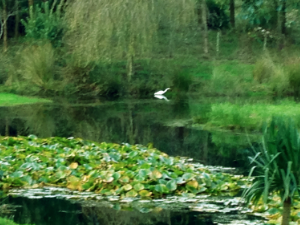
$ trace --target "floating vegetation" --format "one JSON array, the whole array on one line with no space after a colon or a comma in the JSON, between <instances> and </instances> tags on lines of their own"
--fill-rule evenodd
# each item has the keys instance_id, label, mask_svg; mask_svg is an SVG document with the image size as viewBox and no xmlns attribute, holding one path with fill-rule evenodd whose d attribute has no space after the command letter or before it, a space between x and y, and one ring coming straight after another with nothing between
<instances>
[{"instance_id":1,"label":"floating vegetation","mask_svg":"<svg viewBox=\"0 0 300 225\"><path fill-rule=\"evenodd\" d=\"M172 157L156 149L138 145L103 143L98 143L72 138L63 138L55 137L44 139L40 139L32 135L28 137L0 137L0 186L3 190L17 187L36 188L51 186L66 188L79 191L88 191L105 196L119 196L123 198L129 197L158 198L170 195L180 195L184 197L192 197L201 194L234 196L244 183L243 177L216 171L212 171L200 164L192 164L188 158Z\"/></svg>"}]
</instances>

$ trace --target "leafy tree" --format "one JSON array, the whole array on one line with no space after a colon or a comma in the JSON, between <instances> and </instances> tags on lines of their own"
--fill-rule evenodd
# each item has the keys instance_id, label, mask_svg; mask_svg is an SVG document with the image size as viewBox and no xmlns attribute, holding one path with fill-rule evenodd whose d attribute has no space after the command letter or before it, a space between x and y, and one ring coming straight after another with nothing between
<instances>
[{"instance_id":1,"label":"leafy tree","mask_svg":"<svg viewBox=\"0 0 300 225\"><path fill-rule=\"evenodd\" d=\"M50 5L49 1L47 1L41 5L36 4L33 11L33 6L30 6L30 13L26 20L21 19L21 21L25 28L26 33L26 37L31 40L49 40L57 45L58 45L62 35L61 12L62 8L64 4L64 1L60 1L58 4L56 0ZM56 11L53 10L56 6Z\"/></svg>"},{"instance_id":2,"label":"leafy tree","mask_svg":"<svg viewBox=\"0 0 300 225\"><path fill-rule=\"evenodd\" d=\"M299 133L296 126L291 119L288 121L281 118L273 118L270 127L264 129L263 144L262 149L254 149L255 157L249 157L251 161L255 166L251 169L250 176L254 170L257 174L251 187L244 191L244 195L248 202L253 201L256 203L262 197L266 203L270 194L277 192L279 193L283 204L282 221L282 225L289 225L289 220L293 198L298 192L298 188L300 184L300 173L299 169L300 159L300 142Z\"/></svg>"},{"instance_id":3,"label":"leafy tree","mask_svg":"<svg viewBox=\"0 0 300 225\"><path fill-rule=\"evenodd\" d=\"M74 0L68 7L66 11L65 18L67 24L68 30L65 36L68 44L79 64L83 65L87 65L92 62L102 61L108 63L125 60L127 61L127 74L129 81L134 73L133 64L136 59L151 58L151 54L153 50L158 42L158 31L163 26L170 28L170 32L178 32L182 27L191 25L194 22L195 0L182 0L178 1L170 0L154 0L150 1L130 0L113 1L109 0L101 0L90 1Z\"/></svg>"}]
</instances>

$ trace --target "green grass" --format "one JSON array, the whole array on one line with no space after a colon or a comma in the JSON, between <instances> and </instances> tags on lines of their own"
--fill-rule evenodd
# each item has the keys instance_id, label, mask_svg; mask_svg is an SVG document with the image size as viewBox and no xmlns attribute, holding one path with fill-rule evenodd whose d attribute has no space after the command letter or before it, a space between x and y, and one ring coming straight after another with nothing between
<instances>
[{"instance_id":1,"label":"green grass","mask_svg":"<svg viewBox=\"0 0 300 225\"><path fill-rule=\"evenodd\" d=\"M268 104L264 103L256 104L242 104L224 103L212 104L211 109L207 116L207 120L205 124L205 128L221 128L233 130L242 130L246 129L256 131L260 130L263 123L265 122L269 123L273 116L279 116L288 117L292 118L298 127L300 126L300 105L295 102L285 100L277 104Z\"/></svg>"},{"instance_id":2,"label":"green grass","mask_svg":"<svg viewBox=\"0 0 300 225\"><path fill-rule=\"evenodd\" d=\"M51 100L43 99L42 98L30 97L21 96L13 94L5 93L0 93L0 106L10 106L26 104L43 103L47 103L51 102Z\"/></svg>"},{"instance_id":3,"label":"green grass","mask_svg":"<svg viewBox=\"0 0 300 225\"><path fill-rule=\"evenodd\" d=\"M11 220L5 218L1 218L0 216L0 225L19 225Z\"/></svg>"}]
</instances>

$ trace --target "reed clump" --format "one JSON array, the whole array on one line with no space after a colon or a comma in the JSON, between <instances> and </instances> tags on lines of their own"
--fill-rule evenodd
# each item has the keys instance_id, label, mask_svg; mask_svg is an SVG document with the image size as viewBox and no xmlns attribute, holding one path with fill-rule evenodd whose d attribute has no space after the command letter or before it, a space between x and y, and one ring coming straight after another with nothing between
<instances>
[{"instance_id":1,"label":"reed clump","mask_svg":"<svg viewBox=\"0 0 300 225\"><path fill-rule=\"evenodd\" d=\"M53 90L57 90L59 82L56 82L57 71L54 69L56 68L55 61L55 52L52 46L49 42L26 46L17 52L16 56L9 66L9 73L8 78L6 82L7 85L13 85L18 86L19 89L25 88L29 86L31 90L35 89L34 93L35 92Z\"/></svg>"},{"instance_id":2,"label":"reed clump","mask_svg":"<svg viewBox=\"0 0 300 225\"><path fill-rule=\"evenodd\" d=\"M287 75L282 64L278 63L266 52L260 57L258 59L254 67L253 72L253 79L257 81L257 82L261 84L263 83L268 86L270 92L274 93L276 95L281 96L287 93L289 89L289 80Z\"/></svg>"},{"instance_id":3,"label":"reed clump","mask_svg":"<svg viewBox=\"0 0 300 225\"><path fill-rule=\"evenodd\" d=\"M288 59L286 65L286 69L288 76L289 80L289 84L293 92L294 96L294 97L298 99L300 96L300 58L298 57L295 57Z\"/></svg>"}]
</instances>

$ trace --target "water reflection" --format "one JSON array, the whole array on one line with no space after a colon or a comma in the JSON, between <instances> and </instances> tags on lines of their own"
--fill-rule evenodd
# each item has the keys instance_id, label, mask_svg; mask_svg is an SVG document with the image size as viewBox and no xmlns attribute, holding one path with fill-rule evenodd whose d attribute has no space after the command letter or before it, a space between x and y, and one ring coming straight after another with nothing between
<instances>
[{"instance_id":1,"label":"water reflection","mask_svg":"<svg viewBox=\"0 0 300 225\"><path fill-rule=\"evenodd\" d=\"M217 213L219 212L210 213L190 211L188 208L176 209L169 209L157 207L153 209L143 208L135 208L128 205L128 208L120 210L117 204L114 205L108 202L98 202L98 203L87 201L69 201L62 199L50 198L30 199L23 197L10 197L5 201L16 206L14 214L14 221L21 224L52 225L123 225L180 225L198 225L227 224L236 224L229 221L236 221L240 224L246 224L242 222L244 221L248 224L252 224L249 222L252 220L254 224L260 224L262 218L239 213Z\"/></svg>"},{"instance_id":2,"label":"water reflection","mask_svg":"<svg viewBox=\"0 0 300 225\"><path fill-rule=\"evenodd\" d=\"M51 104L29 105L13 107L0 107L0 135L21 135L25 136L32 134L42 137L58 136L67 137L71 136L101 142L129 143L133 144L137 143L145 145L150 144L172 156L188 156L204 164L231 167L244 167L247 172L246 158L248 150L247 138L243 135L234 135L222 132L210 132L191 127L192 120L196 115L199 120L205 120L210 110L210 104L188 100L181 96L177 97L170 102L155 100L109 102L88 104ZM206 225L224 222L224 216L229 221L235 219L250 219L238 214L226 215L219 213L205 213L191 212L187 209L179 211L159 208L155 213L144 214L139 211L128 208L128 211L116 210L110 206L97 207L92 204L74 203L61 199L44 198L40 199L29 199L22 197L14 198L10 197L7 203L22 206L15 209L14 220L19 223L33 223L39 225L64 225L85 224L92 225L117 224L121 225L132 224L141 225L152 224L163 225L188 224Z\"/></svg>"},{"instance_id":3,"label":"water reflection","mask_svg":"<svg viewBox=\"0 0 300 225\"><path fill-rule=\"evenodd\" d=\"M190 157L203 164L240 167L246 165L245 160L245 152L248 146L247 139L242 135L237 136L228 133L216 132L209 132L190 127L193 116L200 115L204 118L210 109L210 105L206 103L202 104L198 102L188 101L180 96L169 102L155 100L110 102L86 105L82 104L52 104L29 105L8 108L4 107L0 108L0 131L1 135L25 135L34 134L40 137L46 137L55 136L68 137L72 136L100 142L104 142L128 143L133 144L137 143L147 145L150 143L155 147L173 156L177 155Z\"/></svg>"}]
</instances>

